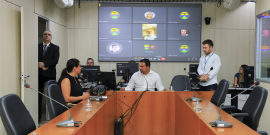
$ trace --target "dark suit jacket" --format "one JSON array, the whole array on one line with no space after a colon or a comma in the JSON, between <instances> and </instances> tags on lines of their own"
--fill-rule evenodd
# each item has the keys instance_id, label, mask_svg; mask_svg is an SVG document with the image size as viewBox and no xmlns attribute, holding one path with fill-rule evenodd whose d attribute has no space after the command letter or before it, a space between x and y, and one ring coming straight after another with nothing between
<instances>
[{"instance_id":1,"label":"dark suit jacket","mask_svg":"<svg viewBox=\"0 0 270 135\"><path fill-rule=\"evenodd\" d=\"M41 44L38 44L38 62L43 62L45 67L50 67L46 70L45 71L40 68L39 68L38 72L39 76L50 77L56 77L56 66L58 62L59 58L59 48L58 46L53 44L54 43L50 43L49 48L48 46L44 56L43 55L43 43L39 43Z\"/></svg>"}]
</instances>

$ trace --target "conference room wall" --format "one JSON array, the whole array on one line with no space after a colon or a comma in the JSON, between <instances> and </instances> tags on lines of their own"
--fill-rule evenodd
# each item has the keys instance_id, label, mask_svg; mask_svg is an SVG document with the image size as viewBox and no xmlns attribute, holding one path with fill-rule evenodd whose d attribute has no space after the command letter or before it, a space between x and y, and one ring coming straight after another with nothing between
<instances>
[{"instance_id":1,"label":"conference room wall","mask_svg":"<svg viewBox=\"0 0 270 135\"><path fill-rule=\"evenodd\" d=\"M236 10L227 10L222 7L217 8L217 3L208 3L206 8L206 4L203 2L202 9L202 35L201 37L202 41L206 39L212 39L214 42L214 52L219 55L221 59L222 65L218 75L218 82L222 79L227 79L232 85L234 75L238 72L239 66L242 64L254 65L254 44L255 36L254 38L255 26L255 3L242 3ZM78 58L84 66L86 63L86 59L90 57L94 59L96 65L100 65L102 71L111 71L112 69L116 69L116 62L98 62L98 2L81 2L81 8L79 8L77 2L71 9L67 9L68 47L68 58ZM194 64L189 62L151 62L151 69L159 73L165 88L169 88L172 78L176 75L184 75L184 68L189 69L189 64ZM204 18L205 16L211 17L211 25L205 25ZM117 77L118 82L122 77ZM201 54L204 54L201 48Z\"/></svg>"},{"instance_id":2,"label":"conference room wall","mask_svg":"<svg viewBox=\"0 0 270 135\"><path fill-rule=\"evenodd\" d=\"M0 26L1 33L0 34L1 48L0 53L2 66L0 68L1 79L0 80L0 97L12 93L16 94L20 96L21 94L21 85L19 76L21 72L21 36L21 15L20 6L24 7L24 9L45 17L50 20L50 28L53 33L53 38L52 42L60 46L60 58L59 62L57 66L57 76L60 76L62 69L66 64L67 56L66 26L66 9L60 9L55 5L54 1L44 0L0 0L0 19L1 17ZM0 122L0 134L5 135L6 133L2 122ZM38 101L33 101L34 104ZM35 83L38 83L37 79ZM37 66L36 64L32 66ZM35 113L34 111L30 113Z\"/></svg>"},{"instance_id":3,"label":"conference room wall","mask_svg":"<svg viewBox=\"0 0 270 135\"><path fill-rule=\"evenodd\" d=\"M269 83L265 83L261 82L260 85L262 87L268 90L268 98L265 105L262 115L260 119L258 130L259 131L264 131L268 132L269 135L270 132L269 126L270 124L270 120L269 122L270 116L269 118L270 110L270 104L269 95L270 85ZM270 1L268 0L257 0L256 3L256 15L257 15L270 10Z\"/></svg>"}]
</instances>

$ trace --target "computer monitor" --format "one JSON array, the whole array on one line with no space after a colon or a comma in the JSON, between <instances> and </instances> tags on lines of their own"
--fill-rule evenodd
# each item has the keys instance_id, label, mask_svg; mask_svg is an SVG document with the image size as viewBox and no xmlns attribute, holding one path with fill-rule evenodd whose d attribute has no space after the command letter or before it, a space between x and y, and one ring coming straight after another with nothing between
<instances>
[{"instance_id":1,"label":"computer monitor","mask_svg":"<svg viewBox=\"0 0 270 135\"><path fill-rule=\"evenodd\" d=\"M96 75L97 75L97 79L98 85L105 85L107 88L107 90L116 90L116 83L115 72L97 72Z\"/></svg>"},{"instance_id":2,"label":"computer monitor","mask_svg":"<svg viewBox=\"0 0 270 135\"><path fill-rule=\"evenodd\" d=\"M83 65L82 67L81 65L81 71L80 76L84 77L83 78L88 80L88 82L93 82L97 81L97 79L96 72L100 72L100 66L87 66Z\"/></svg>"},{"instance_id":3,"label":"computer monitor","mask_svg":"<svg viewBox=\"0 0 270 135\"><path fill-rule=\"evenodd\" d=\"M198 83L200 81L197 77L198 72L197 71L199 65L197 64L189 64L189 72L193 72L197 73L195 74L189 74L189 78L191 79L190 82L193 83Z\"/></svg>"},{"instance_id":4,"label":"computer monitor","mask_svg":"<svg viewBox=\"0 0 270 135\"><path fill-rule=\"evenodd\" d=\"M137 63L117 63L117 76L127 76L127 78L130 78L135 72L139 71L139 64Z\"/></svg>"},{"instance_id":5,"label":"computer monitor","mask_svg":"<svg viewBox=\"0 0 270 135\"><path fill-rule=\"evenodd\" d=\"M254 84L254 66L246 66L244 69L244 81L243 86L247 88Z\"/></svg>"}]
</instances>

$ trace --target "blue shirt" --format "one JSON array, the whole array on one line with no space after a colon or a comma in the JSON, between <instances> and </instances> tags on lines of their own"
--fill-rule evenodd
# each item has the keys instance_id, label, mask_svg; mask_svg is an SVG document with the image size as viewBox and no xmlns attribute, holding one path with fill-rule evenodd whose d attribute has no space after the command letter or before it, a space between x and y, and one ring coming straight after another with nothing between
<instances>
[{"instance_id":1,"label":"blue shirt","mask_svg":"<svg viewBox=\"0 0 270 135\"><path fill-rule=\"evenodd\" d=\"M239 73L237 73L236 72L235 77L237 77L237 84L239 84Z\"/></svg>"}]
</instances>

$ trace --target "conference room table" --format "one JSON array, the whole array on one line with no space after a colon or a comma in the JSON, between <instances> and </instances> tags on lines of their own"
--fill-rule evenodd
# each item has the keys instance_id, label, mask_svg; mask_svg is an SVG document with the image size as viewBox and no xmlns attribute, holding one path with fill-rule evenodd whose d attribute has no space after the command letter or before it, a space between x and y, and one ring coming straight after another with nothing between
<instances>
[{"instance_id":1,"label":"conference room table","mask_svg":"<svg viewBox=\"0 0 270 135\"><path fill-rule=\"evenodd\" d=\"M203 92L198 90L195 95L195 96L202 99L200 103L202 107L202 111L198 113L193 109L193 105L197 102L185 101L192 96L194 92L188 91L148 91L143 94L139 103L129 122L127 124L127 119L124 119L123 124L126 124L123 135L259 135L258 133L236 119L222 110L221 111L221 120L232 123L234 127L228 128L221 128L211 127L210 122L214 122L218 118L219 108L210 102L213 95L214 91ZM130 108L141 93L140 91L107 91L106 94L108 98L104 101L91 101L93 106L90 112L85 111L86 99L71 108L71 117L76 121L80 121L83 123L76 127L56 127L57 123L68 119L69 112L66 111L29 134L30 135L34 133L38 135L114 135L114 123L124 112Z\"/></svg>"}]
</instances>

